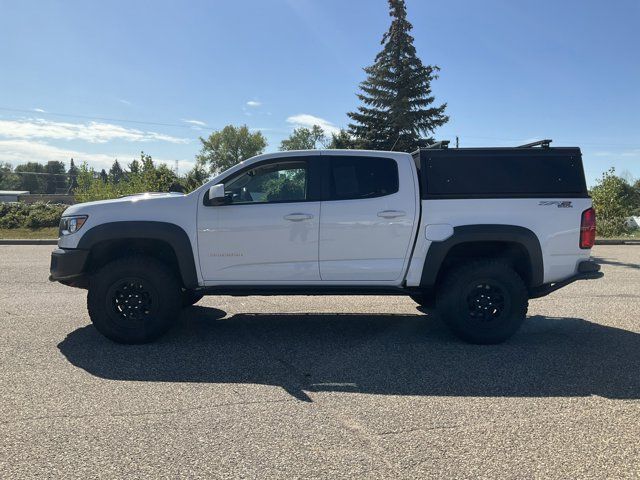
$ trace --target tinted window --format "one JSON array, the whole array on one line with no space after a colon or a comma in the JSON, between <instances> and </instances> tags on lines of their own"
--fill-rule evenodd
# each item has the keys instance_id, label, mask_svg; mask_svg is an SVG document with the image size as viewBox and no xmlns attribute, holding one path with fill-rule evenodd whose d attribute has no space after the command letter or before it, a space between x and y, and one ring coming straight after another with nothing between
<instances>
[{"instance_id":1,"label":"tinted window","mask_svg":"<svg viewBox=\"0 0 640 480\"><path fill-rule=\"evenodd\" d=\"M343 156L345 157L332 157L330 163L329 195L331 200L357 199L378 197L392 194L398 191L398 171L396 163L393 159L370 157Z\"/></svg>"},{"instance_id":2,"label":"tinted window","mask_svg":"<svg viewBox=\"0 0 640 480\"><path fill-rule=\"evenodd\" d=\"M232 204L268 203L273 202L291 202L307 200L307 188L308 176L307 161L289 161L283 162L271 163L259 166L244 172L238 176L225 183L225 194Z\"/></svg>"}]
</instances>

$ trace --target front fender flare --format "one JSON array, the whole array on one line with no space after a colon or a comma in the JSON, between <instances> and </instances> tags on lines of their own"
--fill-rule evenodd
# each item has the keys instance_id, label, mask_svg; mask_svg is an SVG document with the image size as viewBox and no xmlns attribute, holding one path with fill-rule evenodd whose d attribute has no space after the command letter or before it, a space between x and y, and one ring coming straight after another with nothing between
<instances>
[{"instance_id":1,"label":"front fender flare","mask_svg":"<svg viewBox=\"0 0 640 480\"><path fill-rule=\"evenodd\" d=\"M82 236L77 246L78 249L90 250L94 246L100 243L111 240L136 239L159 240L167 243L174 250L183 283L186 288L194 288L198 286L197 272L191 242L186 232L180 227L172 223L152 221L122 221L120 222L111 222L98 225L91 228Z\"/></svg>"}]
</instances>

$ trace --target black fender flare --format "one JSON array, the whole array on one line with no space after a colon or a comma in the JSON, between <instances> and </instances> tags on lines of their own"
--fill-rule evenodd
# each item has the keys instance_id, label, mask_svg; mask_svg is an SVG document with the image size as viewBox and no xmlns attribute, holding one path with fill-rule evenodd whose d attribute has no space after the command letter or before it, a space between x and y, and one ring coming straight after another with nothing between
<instances>
[{"instance_id":1,"label":"black fender flare","mask_svg":"<svg viewBox=\"0 0 640 480\"><path fill-rule=\"evenodd\" d=\"M79 241L77 248L89 251L97 244L111 240L140 239L159 240L168 244L174 251L178 264L182 281L186 288L194 288L198 286L197 272L191 242L186 232L179 226L168 222L146 221L118 221L97 225L86 231Z\"/></svg>"},{"instance_id":2,"label":"black fender flare","mask_svg":"<svg viewBox=\"0 0 640 480\"><path fill-rule=\"evenodd\" d=\"M463 243L486 242L509 242L521 245L528 254L531 267L531 282L530 287L536 287L543 284L544 270L542 251L539 240L534 232L524 227L519 226L495 224L479 224L477 225L466 225L454 227L454 232L452 236L442 242L433 242L428 249L423 268L420 285L424 289L432 289L435 285L441 267L449 251L455 246Z\"/></svg>"}]
</instances>

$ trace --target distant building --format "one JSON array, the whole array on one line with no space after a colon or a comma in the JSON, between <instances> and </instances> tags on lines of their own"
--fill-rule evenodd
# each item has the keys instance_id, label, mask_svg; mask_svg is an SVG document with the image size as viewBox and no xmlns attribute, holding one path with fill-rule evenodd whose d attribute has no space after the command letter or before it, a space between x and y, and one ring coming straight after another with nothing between
<instances>
[{"instance_id":1,"label":"distant building","mask_svg":"<svg viewBox=\"0 0 640 480\"><path fill-rule=\"evenodd\" d=\"M17 202L19 201L19 196L22 195L29 194L29 191L16 191L4 190L0 190L0 203Z\"/></svg>"}]
</instances>

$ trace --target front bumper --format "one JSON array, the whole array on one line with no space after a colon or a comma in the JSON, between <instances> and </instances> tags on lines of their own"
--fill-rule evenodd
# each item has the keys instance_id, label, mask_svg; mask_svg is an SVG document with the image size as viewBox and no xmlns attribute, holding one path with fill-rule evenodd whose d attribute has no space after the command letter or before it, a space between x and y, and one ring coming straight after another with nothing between
<instances>
[{"instance_id":1,"label":"front bumper","mask_svg":"<svg viewBox=\"0 0 640 480\"><path fill-rule=\"evenodd\" d=\"M542 285L531 290L530 294L530 298L537 298L545 296L578 280L597 279L603 277L604 273L600 272L600 265L592 260L584 260L579 263L576 274L564 280Z\"/></svg>"},{"instance_id":2,"label":"front bumper","mask_svg":"<svg viewBox=\"0 0 640 480\"><path fill-rule=\"evenodd\" d=\"M86 280L84 269L89 252L88 250L76 249L64 249L58 248L51 253L50 273L49 280L61 282L66 285L82 287L85 286Z\"/></svg>"}]
</instances>

